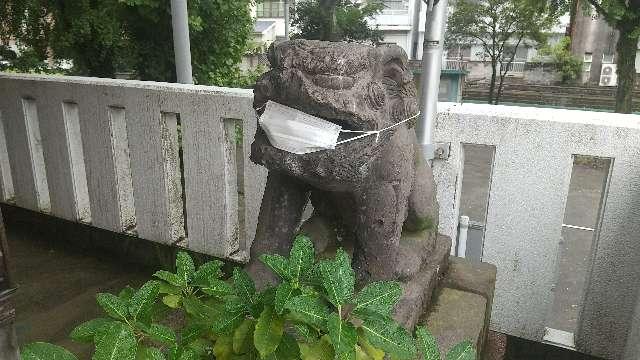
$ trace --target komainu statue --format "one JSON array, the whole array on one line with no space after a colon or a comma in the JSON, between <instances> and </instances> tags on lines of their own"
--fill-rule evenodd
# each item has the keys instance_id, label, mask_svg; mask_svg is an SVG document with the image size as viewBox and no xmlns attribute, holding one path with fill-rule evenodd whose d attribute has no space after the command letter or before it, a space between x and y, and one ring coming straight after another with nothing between
<instances>
[{"instance_id":1,"label":"komainu statue","mask_svg":"<svg viewBox=\"0 0 640 360\"><path fill-rule=\"evenodd\" d=\"M328 121L343 128L335 148L299 154L274 147L265 129L258 129L251 150L251 161L266 167L269 172L260 212L258 229L251 251L251 260L247 269L264 284L272 281L270 273L258 260L259 255L265 253L287 254L296 232L321 228L334 235L334 245L352 249L354 268L360 285L376 280L400 280L404 286L404 296L396 311L396 319L408 326L413 326L429 301L440 267L440 259L447 257L449 240L437 237L438 210L432 173L418 146L413 126L419 110L413 78L405 52L396 45L372 46L350 43L292 40L272 46L269 55L271 70L260 78L255 86L254 106L260 115L273 102ZM313 207L313 216L301 224L309 199ZM310 234L314 241L324 236ZM325 251L332 246L325 244ZM355 136L351 141L342 141Z\"/></svg>"}]
</instances>

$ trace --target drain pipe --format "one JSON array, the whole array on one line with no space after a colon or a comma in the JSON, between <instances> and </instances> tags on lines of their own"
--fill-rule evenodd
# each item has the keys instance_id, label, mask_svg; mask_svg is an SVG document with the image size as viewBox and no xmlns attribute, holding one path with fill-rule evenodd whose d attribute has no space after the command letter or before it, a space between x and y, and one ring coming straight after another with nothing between
<instances>
[{"instance_id":1,"label":"drain pipe","mask_svg":"<svg viewBox=\"0 0 640 360\"><path fill-rule=\"evenodd\" d=\"M414 0L413 14L412 31L412 42L411 53L410 55L412 60L418 60L418 48L420 32L419 33L420 23L420 18L422 6L422 0Z\"/></svg>"},{"instance_id":2,"label":"drain pipe","mask_svg":"<svg viewBox=\"0 0 640 360\"><path fill-rule=\"evenodd\" d=\"M459 229L457 245L457 256L465 259L467 244L469 221L470 221L468 216L460 216L459 223Z\"/></svg>"},{"instance_id":3,"label":"drain pipe","mask_svg":"<svg viewBox=\"0 0 640 360\"><path fill-rule=\"evenodd\" d=\"M444 38L444 33L447 15L448 0L439 0L437 3L432 0L428 0L427 13L423 46L421 88L421 117L416 126L416 134L419 142L422 146L425 157L428 161L434 160L436 148L433 139L433 133L434 121L437 114L437 107L440 79Z\"/></svg>"},{"instance_id":4,"label":"drain pipe","mask_svg":"<svg viewBox=\"0 0 640 360\"><path fill-rule=\"evenodd\" d=\"M193 84L189 32L188 21L187 0L171 0L171 11L175 61L177 80L178 83Z\"/></svg>"}]
</instances>

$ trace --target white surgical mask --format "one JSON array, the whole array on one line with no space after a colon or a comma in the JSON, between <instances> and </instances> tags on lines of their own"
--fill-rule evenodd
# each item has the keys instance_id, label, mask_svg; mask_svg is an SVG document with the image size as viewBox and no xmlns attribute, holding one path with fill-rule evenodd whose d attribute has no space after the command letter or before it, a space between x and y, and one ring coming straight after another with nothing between
<instances>
[{"instance_id":1,"label":"white surgical mask","mask_svg":"<svg viewBox=\"0 0 640 360\"><path fill-rule=\"evenodd\" d=\"M272 146L285 151L297 154L304 154L324 150L334 149L338 145L376 134L376 142L382 131L388 130L417 117L419 113L409 118L381 130L371 131L342 130L341 126L298 110L269 100L265 106L265 110L259 119L259 124L266 134ZM344 140L337 141L341 133L359 133L360 135Z\"/></svg>"}]
</instances>

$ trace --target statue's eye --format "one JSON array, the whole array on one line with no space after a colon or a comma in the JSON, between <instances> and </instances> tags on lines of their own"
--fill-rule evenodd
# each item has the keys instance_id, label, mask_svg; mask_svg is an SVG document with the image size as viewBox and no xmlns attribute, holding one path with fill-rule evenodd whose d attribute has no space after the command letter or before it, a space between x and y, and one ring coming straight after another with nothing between
<instances>
[{"instance_id":1,"label":"statue's eye","mask_svg":"<svg viewBox=\"0 0 640 360\"><path fill-rule=\"evenodd\" d=\"M384 77L388 79L392 80L398 84L398 85L403 84L404 69L401 63L394 60L389 62L385 65L384 72Z\"/></svg>"}]
</instances>

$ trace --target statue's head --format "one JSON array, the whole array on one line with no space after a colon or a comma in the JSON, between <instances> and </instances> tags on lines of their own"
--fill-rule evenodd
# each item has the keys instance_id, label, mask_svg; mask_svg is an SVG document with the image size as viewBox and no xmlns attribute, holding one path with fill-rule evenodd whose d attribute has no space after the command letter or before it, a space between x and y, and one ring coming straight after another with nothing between
<instances>
[{"instance_id":1,"label":"statue's head","mask_svg":"<svg viewBox=\"0 0 640 360\"><path fill-rule=\"evenodd\" d=\"M269 100L280 103L335 123L348 130L379 130L417 114L418 110L415 87L411 71L407 67L407 55L398 45L384 45L376 47L353 43L327 42L308 40L294 40L273 45L269 52L269 59L272 69L261 77L256 84L254 102L255 108L260 108Z\"/></svg>"}]
</instances>

